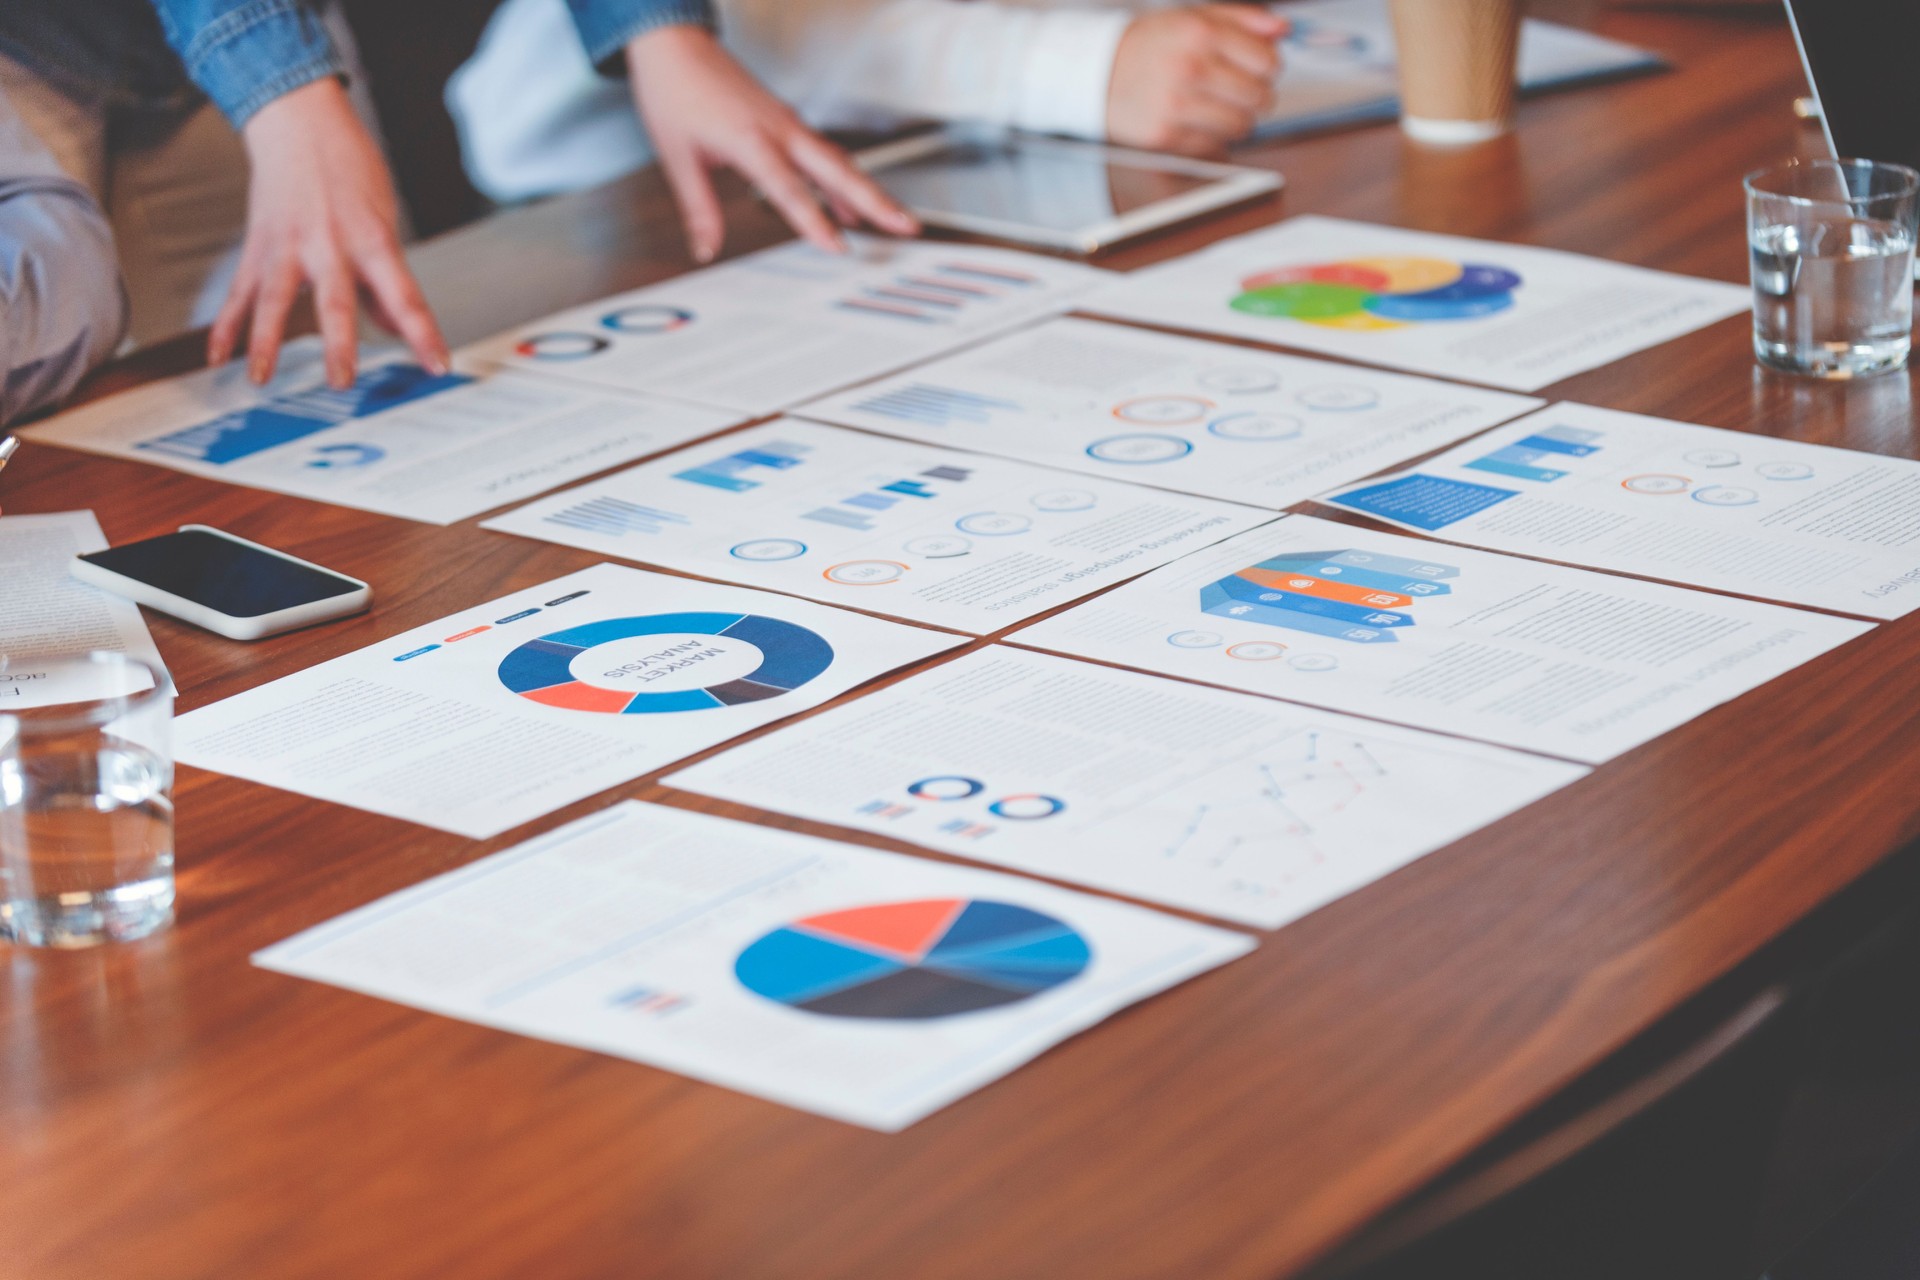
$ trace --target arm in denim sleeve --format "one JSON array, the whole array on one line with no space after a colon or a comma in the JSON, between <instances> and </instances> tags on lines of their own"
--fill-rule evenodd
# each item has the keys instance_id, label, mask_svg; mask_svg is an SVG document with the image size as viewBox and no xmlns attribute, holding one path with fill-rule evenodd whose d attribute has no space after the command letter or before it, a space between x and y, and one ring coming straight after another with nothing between
<instances>
[{"instance_id":1,"label":"arm in denim sleeve","mask_svg":"<svg viewBox=\"0 0 1920 1280\"><path fill-rule=\"evenodd\" d=\"M238 129L267 102L308 83L331 76L344 76L346 68L314 5L306 0L152 0L168 39L194 81Z\"/></svg>"},{"instance_id":2,"label":"arm in denim sleeve","mask_svg":"<svg viewBox=\"0 0 1920 1280\"><path fill-rule=\"evenodd\" d=\"M711 29L715 23L711 0L566 0L590 62L603 73L618 74L625 70L620 55L630 40L651 30L670 25L696 25Z\"/></svg>"},{"instance_id":3,"label":"arm in denim sleeve","mask_svg":"<svg viewBox=\"0 0 1920 1280\"><path fill-rule=\"evenodd\" d=\"M0 90L0 425L55 403L115 350L125 330L126 308L111 231L103 212L85 187L66 177L48 152L18 118Z\"/></svg>"}]
</instances>

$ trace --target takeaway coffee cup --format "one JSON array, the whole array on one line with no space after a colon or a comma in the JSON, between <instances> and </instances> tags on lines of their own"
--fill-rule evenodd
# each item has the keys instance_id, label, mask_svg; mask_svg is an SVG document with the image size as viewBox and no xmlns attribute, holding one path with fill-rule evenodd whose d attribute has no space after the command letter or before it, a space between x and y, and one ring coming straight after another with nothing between
<instances>
[{"instance_id":1,"label":"takeaway coffee cup","mask_svg":"<svg viewBox=\"0 0 1920 1280\"><path fill-rule=\"evenodd\" d=\"M1401 120L1404 131L1415 140L1446 145L1470 144L1499 136L1512 128L1520 22L1520 0L1392 0L1391 6L1402 96Z\"/></svg>"}]
</instances>

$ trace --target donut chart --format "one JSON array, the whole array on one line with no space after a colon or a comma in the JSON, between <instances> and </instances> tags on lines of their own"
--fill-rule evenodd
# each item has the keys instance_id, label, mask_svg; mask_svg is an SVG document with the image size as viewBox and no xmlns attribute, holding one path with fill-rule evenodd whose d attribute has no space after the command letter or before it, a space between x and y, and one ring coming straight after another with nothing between
<instances>
[{"instance_id":1,"label":"donut chart","mask_svg":"<svg viewBox=\"0 0 1920 1280\"><path fill-rule=\"evenodd\" d=\"M1016 904L981 899L944 898L881 903L808 916L769 931L738 953L734 976L748 992L804 1013L839 1017L925 1021L1021 1002L1074 979L1088 968L1093 955L1085 937L1058 918Z\"/></svg>"},{"instance_id":2,"label":"donut chart","mask_svg":"<svg viewBox=\"0 0 1920 1280\"><path fill-rule=\"evenodd\" d=\"M1486 263L1458 263L1436 258L1387 256L1287 267L1252 275L1241 281L1242 292L1230 302L1231 308L1248 314L1293 319L1327 327L1361 331L1391 330L1421 323L1467 320L1492 314L1514 306L1513 291L1523 284L1520 275L1506 268Z\"/></svg>"},{"instance_id":3,"label":"donut chart","mask_svg":"<svg viewBox=\"0 0 1920 1280\"><path fill-rule=\"evenodd\" d=\"M804 685L828 669L835 655L827 640L806 628L766 616L729 613L690 612L609 619L579 625L525 642L507 654L497 670L498 679L510 691L545 706L608 714L646 714L703 710L774 698ZM573 674L574 659L597 646L644 637L689 635L744 642L760 652L762 661L745 675L703 687L632 691L591 684Z\"/></svg>"}]
</instances>

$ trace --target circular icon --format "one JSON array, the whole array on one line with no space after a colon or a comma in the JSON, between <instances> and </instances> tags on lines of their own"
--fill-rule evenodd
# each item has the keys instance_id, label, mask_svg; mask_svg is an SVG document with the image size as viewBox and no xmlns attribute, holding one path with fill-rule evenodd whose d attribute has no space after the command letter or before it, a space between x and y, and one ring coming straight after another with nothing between
<instances>
[{"instance_id":1,"label":"circular icon","mask_svg":"<svg viewBox=\"0 0 1920 1280\"><path fill-rule=\"evenodd\" d=\"M1225 651L1228 656L1238 659L1252 661L1263 661L1277 659L1285 653L1287 646L1273 642L1257 641L1239 643L1228 647Z\"/></svg>"},{"instance_id":2,"label":"circular icon","mask_svg":"<svg viewBox=\"0 0 1920 1280\"><path fill-rule=\"evenodd\" d=\"M1039 820L1061 812L1066 808L1065 802L1054 797L1037 794L1021 794L1001 798L988 806L988 812L1004 819L1015 821Z\"/></svg>"},{"instance_id":3,"label":"circular icon","mask_svg":"<svg viewBox=\"0 0 1920 1280\"><path fill-rule=\"evenodd\" d=\"M314 456L305 463L308 468L325 470L369 466L386 458L386 450L376 446L353 443L343 443L318 446L313 449Z\"/></svg>"},{"instance_id":4,"label":"circular icon","mask_svg":"<svg viewBox=\"0 0 1920 1280\"><path fill-rule=\"evenodd\" d=\"M1303 390L1296 398L1302 405L1315 410L1339 412L1359 411L1375 407L1379 402L1378 394L1367 387L1343 384L1332 384Z\"/></svg>"},{"instance_id":5,"label":"circular icon","mask_svg":"<svg viewBox=\"0 0 1920 1280\"><path fill-rule=\"evenodd\" d=\"M1758 493L1749 488L1734 486L1707 486L1696 491L1691 495L1694 500L1704 504L1725 507L1755 504L1759 499Z\"/></svg>"},{"instance_id":6,"label":"circular icon","mask_svg":"<svg viewBox=\"0 0 1920 1280\"><path fill-rule=\"evenodd\" d=\"M1019 514L996 512L980 512L961 517L954 524L961 532L984 536L1009 536L1026 532L1032 525L1032 518Z\"/></svg>"},{"instance_id":7,"label":"circular icon","mask_svg":"<svg viewBox=\"0 0 1920 1280\"><path fill-rule=\"evenodd\" d=\"M984 783L976 779L958 775L939 775L918 780L907 787L908 793L918 799L939 802L947 802L967 799L984 791Z\"/></svg>"},{"instance_id":8,"label":"circular icon","mask_svg":"<svg viewBox=\"0 0 1920 1280\"><path fill-rule=\"evenodd\" d=\"M1269 370L1252 366L1225 366L1204 371L1198 377L1198 382L1209 389L1235 394L1249 394L1277 390L1280 382L1278 376Z\"/></svg>"},{"instance_id":9,"label":"circular icon","mask_svg":"<svg viewBox=\"0 0 1920 1280\"><path fill-rule=\"evenodd\" d=\"M1086 454L1100 461L1124 465L1149 465L1172 461L1185 456L1193 450L1192 443L1179 437L1145 434L1112 436L1095 442L1087 447Z\"/></svg>"},{"instance_id":10,"label":"circular icon","mask_svg":"<svg viewBox=\"0 0 1920 1280\"><path fill-rule=\"evenodd\" d=\"M1173 425L1198 421L1214 406L1207 400L1197 397L1174 395L1157 395L1141 397L1123 402L1112 408L1113 416L1125 421L1165 425Z\"/></svg>"},{"instance_id":11,"label":"circular icon","mask_svg":"<svg viewBox=\"0 0 1920 1280\"><path fill-rule=\"evenodd\" d=\"M693 312L680 308L654 304L640 304L617 309L602 317L600 323L604 328L623 333L641 335L665 333L685 327L696 318Z\"/></svg>"},{"instance_id":12,"label":"circular icon","mask_svg":"<svg viewBox=\"0 0 1920 1280\"><path fill-rule=\"evenodd\" d=\"M1078 489L1055 489L1043 491L1032 496L1031 503L1036 509L1051 512L1078 512L1092 509L1096 504L1096 495L1089 491Z\"/></svg>"},{"instance_id":13,"label":"circular icon","mask_svg":"<svg viewBox=\"0 0 1920 1280\"><path fill-rule=\"evenodd\" d=\"M931 559L954 558L970 553L972 542L956 535L931 535L912 539L903 544L903 549L911 554Z\"/></svg>"},{"instance_id":14,"label":"circular icon","mask_svg":"<svg viewBox=\"0 0 1920 1280\"><path fill-rule=\"evenodd\" d=\"M1696 465L1708 468L1723 468L1736 466L1742 461L1736 452L1725 449L1701 449L1688 452L1682 455L1685 460Z\"/></svg>"},{"instance_id":15,"label":"circular icon","mask_svg":"<svg viewBox=\"0 0 1920 1280\"><path fill-rule=\"evenodd\" d=\"M1760 464L1755 467L1755 472L1765 479L1777 481L1795 481L1809 479L1814 475L1814 469L1810 466L1798 463L1770 462Z\"/></svg>"},{"instance_id":16,"label":"circular icon","mask_svg":"<svg viewBox=\"0 0 1920 1280\"><path fill-rule=\"evenodd\" d=\"M808 548L804 543L792 539L774 538L747 541L733 546L729 552L733 557L749 561L764 562L789 560L805 554Z\"/></svg>"},{"instance_id":17,"label":"circular icon","mask_svg":"<svg viewBox=\"0 0 1920 1280\"><path fill-rule=\"evenodd\" d=\"M1211 421L1207 428L1210 433L1224 439L1261 442L1282 441L1298 437L1303 432L1303 425L1299 419L1283 414L1249 411L1224 415Z\"/></svg>"},{"instance_id":18,"label":"circular icon","mask_svg":"<svg viewBox=\"0 0 1920 1280\"><path fill-rule=\"evenodd\" d=\"M1288 660L1289 667L1304 672L1324 672L1338 669L1338 660L1331 655L1314 653L1298 654Z\"/></svg>"},{"instance_id":19,"label":"circular icon","mask_svg":"<svg viewBox=\"0 0 1920 1280\"><path fill-rule=\"evenodd\" d=\"M1648 495L1669 495L1685 492L1690 484L1690 480L1680 476L1660 474L1633 476L1622 482L1622 487L1631 492Z\"/></svg>"},{"instance_id":20,"label":"circular icon","mask_svg":"<svg viewBox=\"0 0 1920 1280\"><path fill-rule=\"evenodd\" d=\"M946 898L875 903L811 915L771 930L740 951L733 964L733 975L745 990L802 1015L917 1022L962 1015L1029 1000L1074 979L1090 965L1093 953L1085 937L1058 918L1012 903L982 899Z\"/></svg>"},{"instance_id":21,"label":"circular icon","mask_svg":"<svg viewBox=\"0 0 1920 1280\"><path fill-rule=\"evenodd\" d=\"M714 612L690 612L609 619L580 625L529 640L506 654L496 672L505 688L541 705L601 713L632 714L703 710L772 698L802 686L828 669L835 655L827 640L806 628L771 617Z\"/></svg>"},{"instance_id":22,"label":"circular icon","mask_svg":"<svg viewBox=\"0 0 1920 1280\"><path fill-rule=\"evenodd\" d=\"M824 571L823 576L829 580L842 585L881 585L896 581L907 572L908 566L896 562L876 560L860 560L833 565Z\"/></svg>"},{"instance_id":23,"label":"circular icon","mask_svg":"<svg viewBox=\"0 0 1920 1280\"><path fill-rule=\"evenodd\" d=\"M588 358L606 350L612 345L608 339L591 333L555 332L528 336L515 346L516 353L525 358L550 361L568 361Z\"/></svg>"},{"instance_id":24,"label":"circular icon","mask_svg":"<svg viewBox=\"0 0 1920 1280\"><path fill-rule=\"evenodd\" d=\"M1199 649L1216 647L1224 641L1220 634L1207 631L1191 630L1183 630L1169 635L1167 642L1172 646L1187 649Z\"/></svg>"}]
</instances>

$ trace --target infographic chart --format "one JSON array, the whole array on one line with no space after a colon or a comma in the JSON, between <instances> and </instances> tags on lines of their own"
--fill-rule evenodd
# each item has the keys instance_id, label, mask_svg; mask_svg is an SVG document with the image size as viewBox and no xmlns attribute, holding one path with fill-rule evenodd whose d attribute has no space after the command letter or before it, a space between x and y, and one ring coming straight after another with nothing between
<instances>
[{"instance_id":1,"label":"infographic chart","mask_svg":"<svg viewBox=\"0 0 1920 1280\"><path fill-rule=\"evenodd\" d=\"M192 712L177 721L179 757L189 764L482 839L838 695L894 668L951 648L958 638L795 599L602 564L474 607Z\"/></svg>"},{"instance_id":2,"label":"infographic chart","mask_svg":"<svg viewBox=\"0 0 1920 1280\"><path fill-rule=\"evenodd\" d=\"M256 954L255 964L490 1027L609 1054L875 1129L895 1131L1001 1077L1056 1044L1137 1002L1247 953L1250 937L1012 876L878 851L630 800L346 914ZM686 1086L636 1073L632 1087L664 1096Z\"/></svg>"},{"instance_id":3,"label":"infographic chart","mask_svg":"<svg viewBox=\"0 0 1920 1280\"><path fill-rule=\"evenodd\" d=\"M1273 509L1283 507L1538 407L1537 400L1076 318L1062 318L890 378L813 402L801 410L808 416L894 435Z\"/></svg>"},{"instance_id":4,"label":"infographic chart","mask_svg":"<svg viewBox=\"0 0 1920 1280\"><path fill-rule=\"evenodd\" d=\"M734 969L743 986L758 995L807 1012L838 1017L888 1019L945 1018L1026 1000L1079 976L1091 963L1092 953L1084 936L1058 919L1013 903L946 898L869 905L806 917L762 936L740 954Z\"/></svg>"},{"instance_id":5,"label":"infographic chart","mask_svg":"<svg viewBox=\"0 0 1920 1280\"><path fill-rule=\"evenodd\" d=\"M855 234L845 255L830 254L802 242L784 244L631 292L556 314L478 345L480 358L616 389L661 394L750 414L766 413L1066 309L1111 275L1096 268L1012 250L968 245L897 241Z\"/></svg>"},{"instance_id":6,"label":"infographic chart","mask_svg":"<svg viewBox=\"0 0 1920 1280\"><path fill-rule=\"evenodd\" d=\"M1290 516L1193 555L1013 634L1015 642L1598 764L1863 633L1869 624L1379 533L1302 516Z\"/></svg>"},{"instance_id":7,"label":"infographic chart","mask_svg":"<svg viewBox=\"0 0 1920 1280\"><path fill-rule=\"evenodd\" d=\"M1200 251L1132 274L1087 301L1087 309L1111 316L1304 348L1355 360L1529 392L1749 309L1747 287L1679 276L1557 251L1467 239L1307 215L1216 243Z\"/></svg>"},{"instance_id":8,"label":"infographic chart","mask_svg":"<svg viewBox=\"0 0 1920 1280\"><path fill-rule=\"evenodd\" d=\"M797 420L783 419L709 442L547 498L489 521L485 527L980 634L1142 572L1271 518L1267 513L1227 503L1186 497Z\"/></svg>"},{"instance_id":9,"label":"infographic chart","mask_svg":"<svg viewBox=\"0 0 1920 1280\"><path fill-rule=\"evenodd\" d=\"M667 784L759 807L910 841L932 849L1270 928L1285 924L1581 777L1580 766L1254 697L1009 647L989 647L670 775ZM1069 939L1035 922L1030 933L1052 964L1066 965L1077 953ZM936 937L930 920L907 931L916 945ZM995 965L1007 963L1012 924L1008 941L990 949ZM869 972L849 956L836 956L849 976ZM876 974L892 974L871 954L859 960ZM1058 971L1040 965L1031 981ZM793 991L813 992L795 976Z\"/></svg>"},{"instance_id":10,"label":"infographic chart","mask_svg":"<svg viewBox=\"0 0 1920 1280\"><path fill-rule=\"evenodd\" d=\"M1897 618L1920 606L1920 555L1911 532L1920 518L1920 462L1561 403L1428 461L1413 471L1376 480L1321 499L1333 505L1459 542L1878 618Z\"/></svg>"}]
</instances>

